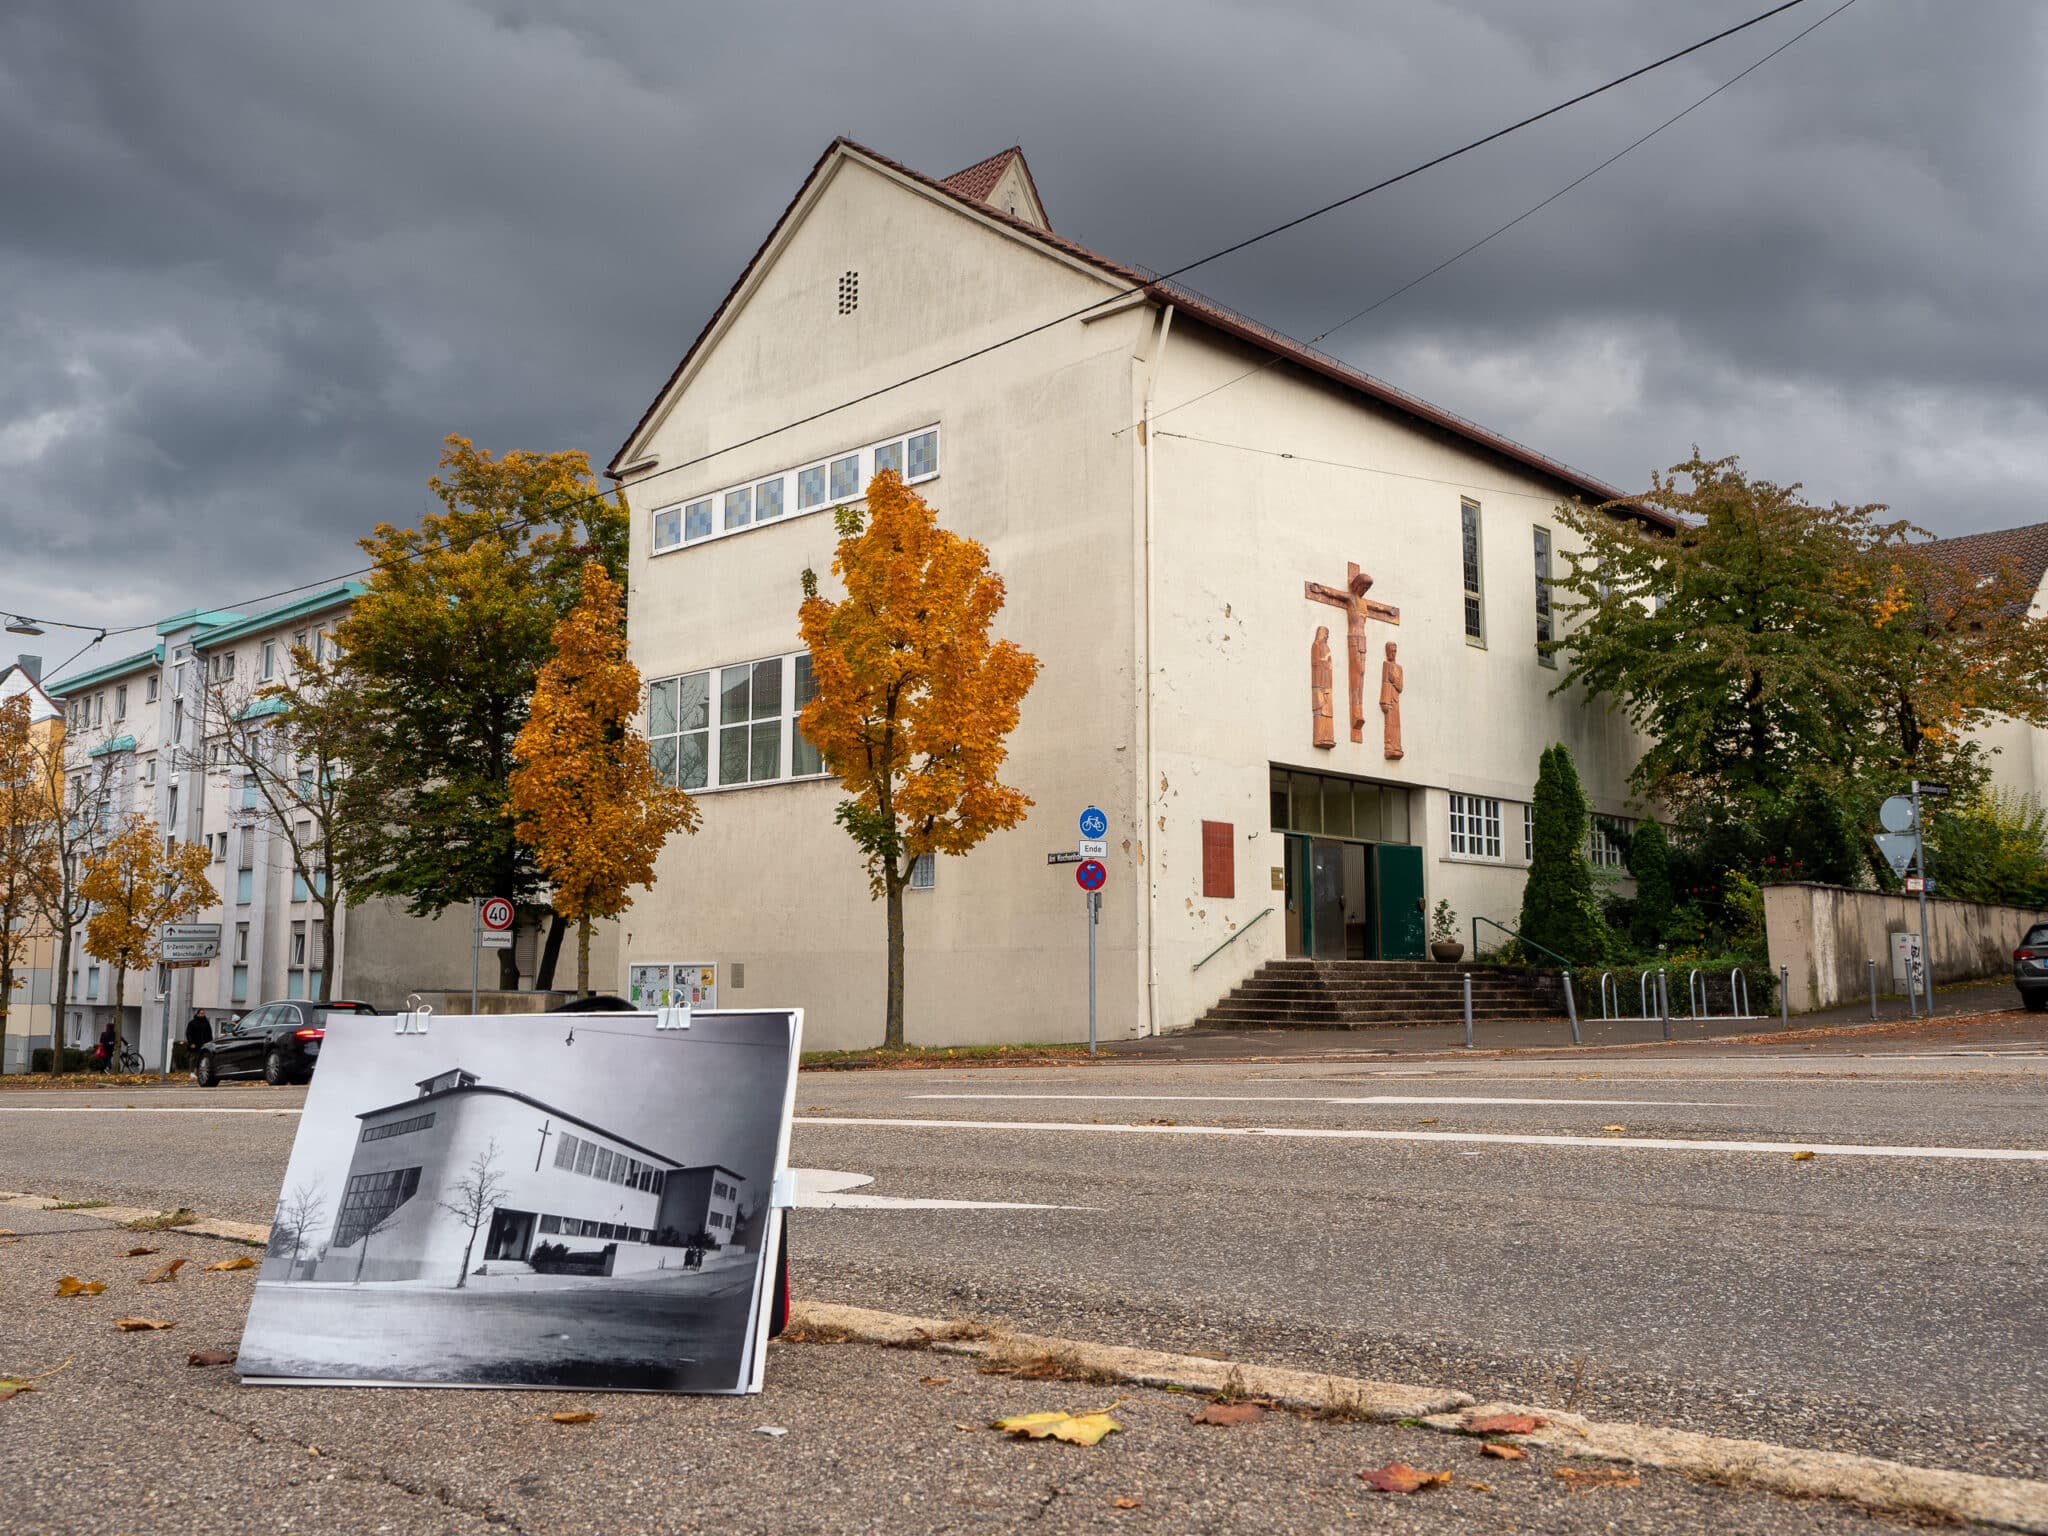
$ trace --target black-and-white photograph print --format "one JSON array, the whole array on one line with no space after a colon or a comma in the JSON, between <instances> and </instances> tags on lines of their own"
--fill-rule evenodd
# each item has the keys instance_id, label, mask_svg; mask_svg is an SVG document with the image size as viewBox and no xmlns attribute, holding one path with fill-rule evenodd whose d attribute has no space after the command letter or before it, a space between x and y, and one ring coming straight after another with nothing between
<instances>
[{"instance_id":1,"label":"black-and-white photograph print","mask_svg":"<svg viewBox=\"0 0 2048 1536\"><path fill-rule=\"evenodd\" d=\"M694 1013L687 1028L659 1028L655 1013L428 1018L425 1033L395 1033L392 1017L336 1018L328 1033L286 1172L237 1363L246 1380L721 1392L759 1389L760 1341L779 1225L770 1197L785 1160L801 1015L771 1011Z\"/></svg>"}]
</instances>

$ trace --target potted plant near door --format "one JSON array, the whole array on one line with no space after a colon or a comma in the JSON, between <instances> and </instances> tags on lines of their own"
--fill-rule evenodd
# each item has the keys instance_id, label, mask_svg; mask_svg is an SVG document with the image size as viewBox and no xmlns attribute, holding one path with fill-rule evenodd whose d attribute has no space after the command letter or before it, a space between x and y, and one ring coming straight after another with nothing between
<instances>
[{"instance_id":1,"label":"potted plant near door","mask_svg":"<svg viewBox=\"0 0 2048 1536\"><path fill-rule=\"evenodd\" d=\"M1455 963L1462 958L1466 948L1457 936L1457 916L1447 899L1440 899L1433 912L1431 925L1430 952L1435 960L1442 963Z\"/></svg>"}]
</instances>

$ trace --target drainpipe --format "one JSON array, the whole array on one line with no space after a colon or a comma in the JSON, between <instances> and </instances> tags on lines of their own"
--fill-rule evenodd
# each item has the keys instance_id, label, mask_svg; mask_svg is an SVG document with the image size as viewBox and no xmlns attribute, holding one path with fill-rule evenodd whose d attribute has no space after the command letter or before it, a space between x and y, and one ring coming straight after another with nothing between
<instances>
[{"instance_id":1,"label":"drainpipe","mask_svg":"<svg viewBox=\"0 0 2048 1536\"><path fill-rule=\"evenodd\" d=\"M1139 432L1142 449L1144 481L1142 573L1143 653L1141 672L1145 742L1143 766L1141 842L1147 846L1141 915L1144 929L1143 948L1146 975L1147 1033L1154 1036L1161 1032L1157 1001L1158 975L1153 929L1158 859L1154 805L1156 773L1153 749L1153 668L1154 646L1153 555L1155 502L1152 416L1155 391L1174 314L1173 304L1163 307L1152 349Z\"/></svg>"}]
</instances>

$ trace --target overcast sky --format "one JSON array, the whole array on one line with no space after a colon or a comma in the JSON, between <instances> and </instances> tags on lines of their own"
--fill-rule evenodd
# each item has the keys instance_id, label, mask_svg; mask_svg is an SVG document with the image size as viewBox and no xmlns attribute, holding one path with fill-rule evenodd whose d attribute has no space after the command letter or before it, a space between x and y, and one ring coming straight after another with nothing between
<instances>
[{"instance_id":1,"label":"overcast sky","mask_svg":"<svg viewBox=\"0 0 2048 1536\"><path fill-rule=\"evenodd\" d=\"M1055 227L1106 254L1163 271L1558 100L1763 8L1764 0L1300 0L1296 3L654 6L642 0L358 0L331 6L259 0L10 0L0 23L0 609L110 627L249 598L357 565L354 540L378 519L414 520L445 432L497 450L583 448L602 467L832 136L841 132L936 176L1021 142ZM2048 122L2048 9L2034 0L1861 0L1811 36L1566 198L1327 343L1353 363L1629 489L1698 445L1827 499L1878 500L1941 534L2048 519ZM1824 13L1836 0L1811 0L1786 16L1437 172L1188 275L1189 283L1294 335L1313 336L1555 190ZM54 663L75 647L55 632L35 642Z\"/></svg>"}]
</instances>

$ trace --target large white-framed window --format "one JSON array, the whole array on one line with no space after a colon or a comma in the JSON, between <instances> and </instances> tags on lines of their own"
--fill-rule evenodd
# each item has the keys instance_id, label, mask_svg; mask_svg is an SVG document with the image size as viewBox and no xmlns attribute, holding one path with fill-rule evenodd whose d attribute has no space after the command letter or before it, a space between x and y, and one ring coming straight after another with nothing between
<instances>
[{"instance_id":1,"label":"large white-framed window","mask_svg":"<svg viewBox=\"0 0 2048 1536\"><path fill-rule=\"evenodd\" d=\"M883 469L895 469L909 485L936 478L940 462L939 426L933 424L855 448L844 449L819 460L690 497L659 508L651 514L651 551L657 554L860 499L870 478Z\"/></svg>"},{"instance_id":2,"label":"large white-framed window","mask_svg":"<svg viewBox=\"0 0 2048 1536\"><path fill-rule=\"evenodd\" d=\"M1497 799L1453 793L1449 797L1449 851L1453 857L1498 861L1503 859L1501 802Z\"/></svg>"},{"instance_id":3,"label":"large white-framed window","mask_svg":"<svg viewBox=\"0 0 2048 1536\"><path fill-rule=\"evenodd\" d=\"M694 792L821 776L825 771L818 751L802 738L796 717L815 692L808 653L794 653L711 668L653 681L648 690L647 734L654 766L662 781Z\"/></svg>"},{"instance_id":4,"label":"large white-framed window","mask_svg":"<svg viewBox=\"0 0 2048 1536\"><path fill-rule=\"evenodd\" d=\"M1481 510L1477 502L1466 498L1461 503L1461 562L1465 636L1469 644L1485 646L1482 563Z\"/></svg>"}]
</instances>

